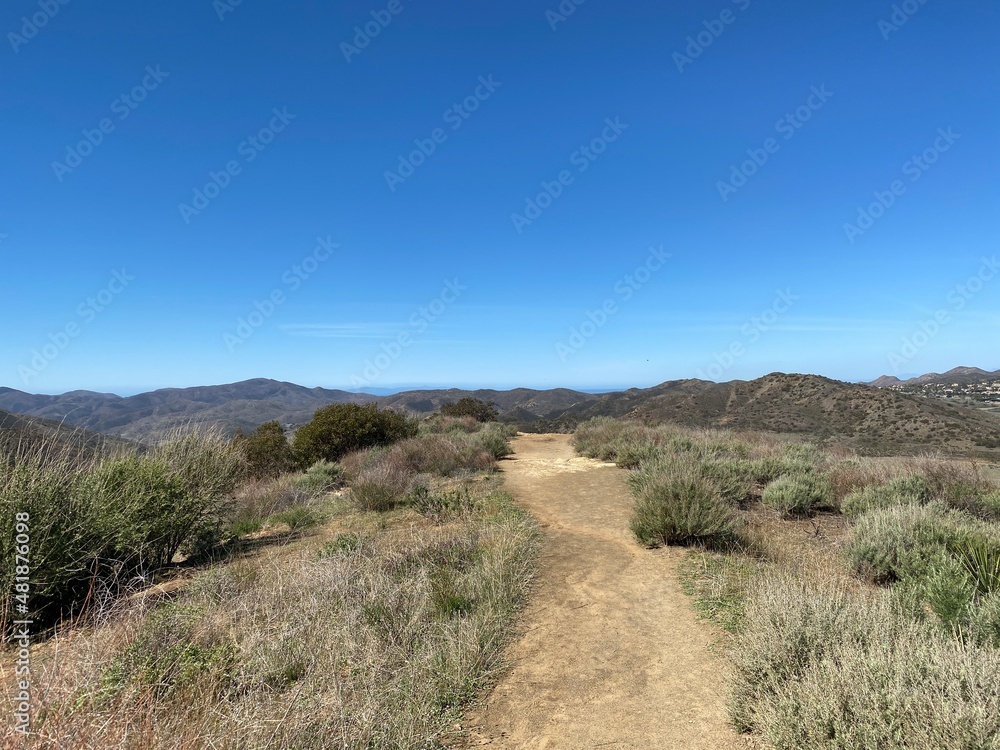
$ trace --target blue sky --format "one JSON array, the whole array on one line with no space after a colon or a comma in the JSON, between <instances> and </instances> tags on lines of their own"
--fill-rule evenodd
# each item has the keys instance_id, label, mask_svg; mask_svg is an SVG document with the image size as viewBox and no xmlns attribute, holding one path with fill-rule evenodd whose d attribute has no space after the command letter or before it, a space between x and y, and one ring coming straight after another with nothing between
<instances>
[{"instance_id":1,"label":"blue sky","mask_svg":"<svg viewBox=\"0 0 1000 750\"><path fill-rule=\"evenodd\" d=\"M10 0L1 11L0 293L3 300L0 384L38 393L90 388L121 393L267 377L329 387L465 386L594 388L649 385L676 378L747 379L775 371L811 372L851 380L975 365L997 369L1000 280L992 260L998 252L999 10L991 0L807 3L779 0L451 3L192 0L170 3Z\"/></svg>"}]
</instances>

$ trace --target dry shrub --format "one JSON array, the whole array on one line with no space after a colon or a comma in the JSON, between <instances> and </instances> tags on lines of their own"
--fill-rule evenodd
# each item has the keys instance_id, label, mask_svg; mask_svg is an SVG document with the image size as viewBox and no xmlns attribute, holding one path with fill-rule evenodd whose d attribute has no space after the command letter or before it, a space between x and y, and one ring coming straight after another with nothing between
<instances>
[{"instance_id":1,"label":"dry shrub","mask_svg":"<svg viewBox=\"0 0 1000 750\"><path fill-rule=\"evenodd\" d=\"M378 452L371 459L363 462L351 483L350 494L352 501L359 510L376 512L390 510L402 501L411 486L414 475L400 454L393 452Z\"/></svg>"},{"instance_id":2,"label":"dry shrub","mask_svg":"<svg viewBox=\"0 0 1000 750\"><path fill-rule=\"evenodd\" d=\"M493 456L475 436L456 435L428 435L403 441L392 448L389 453L412 473L431 473L443 476L450 476L462 471L480 471L492 469L495 465Z\"/></svg>"},{"instance_id":3,"label":"dry shrub","mask_svg":"<svg viewBox=\"0 0 1000 750\"><path fill-rule=\"evenodd\" d=\"M476 510L444 528L429 528L402 535L382 531L360 543L344 543L319 551L306 545L276 563L271 557L233 563L200 574L174 601L154 608L139 600L122 607L112 624L87 633L70 631L57 648L34 654L32 665L34 736L22 745L27 748L67 747L76 749L171 750L186 748L419 748L436 747L455 722L459 708L496 675L512 626L511 614L524 600L533 574L537 533L530 519L500 492L481 497ZM0 709L9 712L15 691L5 689Z\"/></svg>"},{"instance_id":4,"label":"dry shrub","mask_svg":"<svg viewBox=\"0 0 1000 750\"><path fill-rule=\"evenodd\" d=\"M837 589L806 585L790 575L755 583L745 610L742 630L733 652L735 675L731 703L732 721L743 731L756 731L777 750L878 748L888 750L978 748L995 748L1000 726L1000 651L963 644L932 626L904 615L886 597L878 596L866 600Z\"/></svg>"}]
</instances>

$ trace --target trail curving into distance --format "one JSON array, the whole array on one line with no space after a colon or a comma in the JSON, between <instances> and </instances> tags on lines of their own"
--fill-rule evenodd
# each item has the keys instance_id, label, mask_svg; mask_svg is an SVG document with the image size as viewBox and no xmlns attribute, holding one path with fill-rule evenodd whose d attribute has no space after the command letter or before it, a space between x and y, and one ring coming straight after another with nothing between
<instances>
[{"instance_id":1,"label":"trail curving into distance","mask_svg":"<svg viewBox=\"0 0 1000 750\"><path fill-rule=\"evenodd\" d=\"M509 650L512 667L482 706L468 716L469 747L570 749L603 748L701 748L716 750L747 747L749 743L725 723L725 670L723 661L709 653L710 627L697 621L688 597L681 590L674 572L683 552L672 548L649 552L636 544L627 525L631 501L622 472L613 465L576 456L567 435L521 435L515 442L515 457L504 463L507 490L540 521L544 534L538 583L523 618L522 636Z\"/></svg>"}]
</instances>

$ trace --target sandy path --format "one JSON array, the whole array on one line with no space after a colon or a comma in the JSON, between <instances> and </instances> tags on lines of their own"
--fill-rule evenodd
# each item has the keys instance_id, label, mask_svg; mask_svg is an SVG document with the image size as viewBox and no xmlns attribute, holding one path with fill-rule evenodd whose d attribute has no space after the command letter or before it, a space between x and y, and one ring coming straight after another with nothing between
<instances>
[{"instance_id":1,"label":"sandy path","mask_svg":"<svg viewBox=\"0 0 1000 750\"><path fill-rule=\"evenodd\" d=\"M469 716L469 746L486 745L496 748L710 748L714 750L747 746L726 724L724 706L725 677L722 662L708 652L709 628L696 620L691 605L676 581L675 568L682 552L668 549L649 552L635 544L628 528L629 497L622 472L611 465L575 456L566 435L527 435L516 439L514 460L505 463L506 487L541 522L545 536L537 587L525 614L523 636L510 650L513 667L479 710Z\"/></svg>"}]
</instances>

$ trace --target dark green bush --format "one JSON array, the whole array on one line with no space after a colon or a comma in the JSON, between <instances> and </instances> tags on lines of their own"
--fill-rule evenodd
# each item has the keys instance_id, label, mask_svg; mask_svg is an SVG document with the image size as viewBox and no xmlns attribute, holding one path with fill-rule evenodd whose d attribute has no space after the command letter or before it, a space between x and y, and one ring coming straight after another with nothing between
<instances>
[{"instance_id":1,"label":"dark green bush","mask_svg":"<svg viewBox=\"0 0 1000 750\"><path fill-rule=\"evenodd\" d=\"M400 413L389 410L378 410L377 405L336 404L317 410L312 421L300 428L293 438L293 449L302 459L310 464L322 459L329 461L337 461L346 454L372 447L389 445L403 439L415 436L418 430L417 424Z\"/></svg>"},{"instance_id":2,"label":"dark green bush","mask_svg":"<svg viewBox=\"0 0 1000 750\"><path fill-rule=\"evenodd\" d=\"M440 410L441 415L452 417L471 417L480 422L492 422L498 420L499 414L494 403L490 403L470 397L463 397L460 401L443 404Z\"/></svg>"},{"instance_id":3,"label":"dark green bush","mask_svg":"<svg viewBox=\"0 0 1000 750\"><path fill-rule=\"evenodd\" d=\"M291 472L297 468L298 462L279 422L273 421L261 425L247 436L240 429L234 440L247 458L247 473L252 478L275 478L284 473Z\"/></svg>"}]
</instances>

